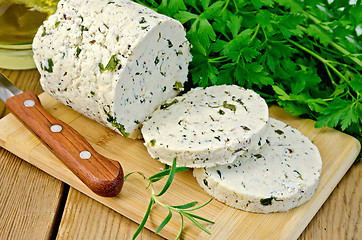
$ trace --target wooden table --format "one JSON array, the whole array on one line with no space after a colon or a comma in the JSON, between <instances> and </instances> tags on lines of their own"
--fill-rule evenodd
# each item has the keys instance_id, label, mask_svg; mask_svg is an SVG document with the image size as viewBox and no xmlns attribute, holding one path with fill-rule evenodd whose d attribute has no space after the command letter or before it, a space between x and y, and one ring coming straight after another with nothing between
<instances>
[{"instance_id":1,"label":"wooden table","mask_svg":"<svg viewBox=\"0 0 362 240\"><path fill-rule=\"evenodd\" d=\"M115 239L131 239L138 225L49 175L36 168L4 149L0 147L0 239ZM298 239L362 239L362 190L361 186L362 164L358 163L352 166L325 203ZM42 91L39 81L39 73L35 70L13 71L0 69L0 71L22 90L31 90L39 95ZM137 239L163 239L145 228ZM0 101L0 118L9 113Z\"/></svg>"}]
</instances>

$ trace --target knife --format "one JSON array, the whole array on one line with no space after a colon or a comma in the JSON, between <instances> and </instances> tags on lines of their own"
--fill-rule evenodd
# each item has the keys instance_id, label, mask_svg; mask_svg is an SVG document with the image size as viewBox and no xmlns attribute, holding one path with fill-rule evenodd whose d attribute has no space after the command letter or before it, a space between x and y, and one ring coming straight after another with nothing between
<instances>
[{"instance_id":1,"label":"knife","mask_svg":"<svg viewBox=\"0 0 362 240\"><path fill-rule=\"evenodd\" d=\"M119 162L105 157L95 151L85 138L74 129L65 123L49 114L43 107L38 97L32 92L23 92L11 83L5 76L0 73L0 97L5 103L8 108L22 123L26 127L59 159L90 189L95 193L101 196L108 197L114 197L120 192L123 185L123 170Z\"/></svg>"}]
</instances>

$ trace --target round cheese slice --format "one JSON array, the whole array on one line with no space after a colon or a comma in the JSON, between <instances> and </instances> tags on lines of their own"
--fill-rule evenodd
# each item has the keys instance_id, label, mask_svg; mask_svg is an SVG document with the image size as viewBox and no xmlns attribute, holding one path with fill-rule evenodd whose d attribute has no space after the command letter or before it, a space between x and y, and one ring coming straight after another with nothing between
<instances>
[{"instance_id":1,"label":"round cheese slice","mask_svg":"<svg viewBox=\"0 0 362 240\"><path fill-rule=\"evenodd\" d=\"M183 84L187 80L188 64L191 59L186 33L181 23L175 20L129 0L115 0L111 1L93 0L80 1L76 0L60 0L56 13L48 18L38 30L33 43L34 59L41 76L40 82L44 90L61 102L81 113L121 133L126 137L135 138L140 138L140 124L153 112L155 108L166 100L179 94L183 89Z\"/></svg>"},{"instance_id":2,"label":"round cheese slice","mask_svg":"<svg viewBox=\"0 0 362 240\"><path fill-rule=\"evenodd\" d=\"M268 108L266 102L255 92L233 85L222 85L205 88L196 88L181 96L168 100L163 104L153 113L151 118L144 123L141 131L147 148L151 156L166 164L172 164L173 159L177 158L177 166L198 167L208 167L232 162L239 155L248 149L257 148L263 144L263 138L267 133Z\"/></svg>"},{"instance_id":3,"label":"round cheese slice","mask_svg":"<svg viewBox=\"0 0 362 240\"><path fill-rule=\"evenodd\" d=\"M322 167L321 157L317 148L308 138L304 136L297 130L280 121L273 119L269 119L270 124L269 135L265 144L258 150L249 151L245 154L239 157L231 164L216 167L195 169L193 173L201 187L212 196L230 206L247 211L259 213L280 212L287 211L300 205L310 199L315 191L319 181Z\"/></svg>"}]
</instances>

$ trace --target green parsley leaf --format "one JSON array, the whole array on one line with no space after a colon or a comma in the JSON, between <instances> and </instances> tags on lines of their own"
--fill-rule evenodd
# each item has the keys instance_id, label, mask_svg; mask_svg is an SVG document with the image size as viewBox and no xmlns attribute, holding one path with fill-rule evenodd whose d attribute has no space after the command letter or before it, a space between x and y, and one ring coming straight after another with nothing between
<instances>
[{"instance_id":1,"label":"green parsley leaf","mask_svg":"<svg viewBox=\"0 0 362 240\"><path fill-rule=\"evenodd\" d=\"M107 70L112 71L116 70L118 64L120 60L115 56L118 54L113 54L115 55L112 55L109 61L106 66L105 68L102 63L99 63L100 72L102 73Z\"/></svg>"},{"instance_id":2,"label":"green parsley leaf","mask_svg":"<svg viewBox=\"0 0 362 240\"><path fill-rule=\"evenodd\" d=\"M193 58L189 66L189 78L191 85L203 87L226 84L234 84L257 91L268 103L278 104L294 115L301 115L317 121L316 127L328 126L336 128L361 139L362 117L361 111L362 97L361 91L362 67L360 33L355 30L360 28L362 7L359 0L355 3L337 0L328 2L293 0L254 0L250 1L200 0L164 0L160 1L148 0L136 0L141 3L180 21L186 30L186 36L192 45L191 52Z\"/></svg>"}]
</instances>

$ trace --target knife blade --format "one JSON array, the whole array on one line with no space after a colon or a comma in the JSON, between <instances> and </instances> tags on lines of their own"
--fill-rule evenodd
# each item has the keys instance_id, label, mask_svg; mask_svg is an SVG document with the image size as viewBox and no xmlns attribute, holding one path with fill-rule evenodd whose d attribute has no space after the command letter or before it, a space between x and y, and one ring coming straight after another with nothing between
<instances>
[{"instance_id":1,"label":"knife blade","mask_svg":"<svg viewBox=\"0 0 362 240\"><path fill-rule=\"evenodd\" d=\"M22 123L27 128L59 159L90 189L95 193L101 196L108 197L114 197L121 191L123 184L123 170L119 162L105 157L94 150L94 149L80 133L65 123L49 114L43 107L38 97L32 92L23 92L10 82L4 75L0 73L0 97L5 103L8 108Z\"/></svg>"}]
</instances>

